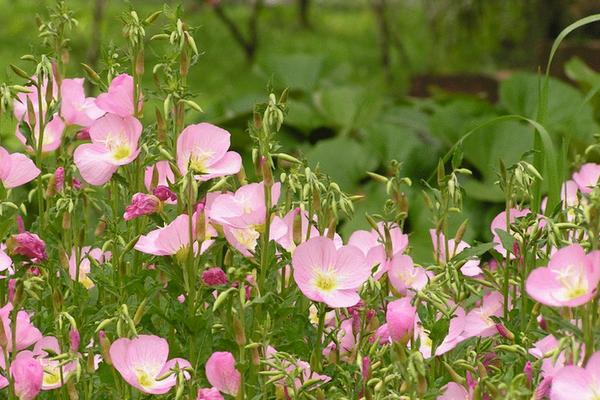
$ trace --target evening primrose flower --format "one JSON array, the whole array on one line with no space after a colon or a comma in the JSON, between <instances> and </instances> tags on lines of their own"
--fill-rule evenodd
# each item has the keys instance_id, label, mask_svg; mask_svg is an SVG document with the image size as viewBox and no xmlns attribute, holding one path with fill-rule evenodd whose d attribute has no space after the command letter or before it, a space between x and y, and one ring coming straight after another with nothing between
<instances>
[{"instance_id":1,"label":"evening primrose flower","mask_svg":"<svg viewBox=\"0 0 600 400\"><path fill-rule=\"evenodd\" d=\"M593 163L586 163L576 172L572 176L579 189L583 193L588 194L592 192L593 188L597 185L598 180L600 177L600 165Z\"/></svg>"},{"instance_id":2,"label":"evening primrose flower","mask_svg":"<svg viewBox=\"0 0 600 400\"><path fill-rule=\"evenodd\" d=\"M189 168L197 180L206 181L214 178L236 174L241 168L241 158L239 154L232 151L228 151L230 146L230 133L214 125L207 123L201 123L188 126L182 132L177 141L177 165L182 175L186 175Z\"/></svg>"},{"instance_id":3,"label":"evening primrose flower","mask_svg":"<svg viewBox=\"0 0 600 400\"><path fill-rule=\"evenodd\" d=\"M214 352L209 358L206 363L205 368L206 377L211 385L224 393L233 396L237 396L240 388L241 380L240 372L235 368L235 359L230 352Z\"/></svg>"},{"instance_id":4,"label":"evening primrose flower","mask_svg":"<svg viewBox=\"0 0 600 400\"><path fill-rule=\"evenodd\" d=\"M392 285L397 292L403 295L408 294L409 290L419 291L427 285L429 278L427 272L422 268L414 266L413 259L409 256L401 254L396 254L390 261L387 267L387 271L389 280Z\"/></svg>"},{"instance_id":5,"label":"evening primrose flower","mask_svg":"<svg viewBox=\"0 0 600 400\"><path fill-rule=\"evenodd\" d=\"M387 307L386 316L387 328L392 341L406 344L413 336L416 316L416 308L411 303L411 299L407 297L390 302Z\"/></svg>"},{"instance_id":6,"label":"evening primrose flower","mask_svg":"<svg viewBox=\"0 0 600 400\"><path fill-rule=\"evenodd\" d=\"M600 398L600 352L596 352L591 357L584 368L582 367L571 365L563 367L554 374L551 385L550 396L550 400L570 400L575 398L584 400L594 400Z\"/></svg>"},{"instance_id":7,"label":"evening primrose flower","mask_svg":"<svg viewBox=\"0 0 600 400\"><path fill-rule=\"evenodd\" d=\"M10 153L4 148L0 146L0 180L5 188L10 189L26 184L36 178L41 172L35 165L32 160L22 153Z\"/></svg>"},{"instance_id":8,"label":"evening primrose flower","mask_svg":"<svg viewBox=\"0 0 600 400\"><path fill-rule=\"evenodd\" d=\"M547 267L538 268L532 271L526 282L526 291L533 299L547 306L562 307L575 307L587 303L594 296L600 277L599 259L600 253L596 251L586 255L582 247L578 244L572 244L559 250L552 255Z\"/></svg>"},{"instance_id":9,"label":"evening primrose flower","mask_svg":"<svg viewBox=\"0 0 600 400\"><path fill-rule=\"evenodd\" d=\"M97 107L95 103L95 99L91 97L85 97L84 86L84 78L74 78L72 79L63 79L61 83L60 94L61 92L61 104L60 113L65 123L71 125L75 125L83 127L89 127L94 121L102 116L105 112Z\"/></svg>"},{"instance_id":10,"label":"evening primrose flower","mask_svg":"<svg viewBox=\"0 0 600 400\"><path fill-rule=\"evenodd\" d=\"M108 92L98 95L95 101L95 105L104 112L110 113L122 117L134 116L134 84L133 77L127 74L120 74L112 80L108 89Z\"/></svg>"},{"instance_id":11,"label":"evening primrose flower","mask_svg":"<svg viewBox=\"0 0 600 400\"><path fill-rule=\"evenodd\" d=\"M44 371L41 388L43 390L51 390L62 386L68 379L71 373L75 372L77 366L75 361L74 361L61 365L61 360L52 360L54 356L62 353L56 336L45 336L38 341L35 345L32 353L41 364L44 369ZM46 351L49 350L55 354L50 354Z\"/></svg>"},{"instance_id":12,"label":"evening primrose flower","mask_svg":"<svg viewBox=\"0 0 600 400\"><path fill-rule=\"evenodd\" d=\"M369 266L364 256L360 250L351 245L343 246L337 249L332 239L325 237L315 237L298 246L292 257L292 263L294 270L294 279L304 295L313 301L322 302L333 308L342 307L350 307L360 302L360 297L357 292L359 287L369 278L370 274Z\"/></svg>"},{"instance_id":13,"label":"evening primrose flower","mask_svg":"<svg viewBox=\"0 0 600 400\"><path fill-rule=\"evenodd\" d=\"M113 365L127 383L144 393L151 394L165 394L177 383L177 375L170 370L177 367L183 369L191 366L188 361L180 358L174 358L168 361L169 347L168 343L165 339L152 335L140 335L134 339L122 338L118 339L110 346L110 356ZM189 379L190 375L184 371L184 378Z\"/></svg>"},{"instance_id":14,"label":"evening primrose flower","mask_svg":"<svg viewBox=\"0 0 600 400\"><path fill-rule=\"evenodd\" d=\"M74 152L74 161L83 179L93 185L102 185L110 180L119 167L130 163L137 158L139 152L138 143L142 130L142 125L138 120L132 117L122 117L112 114L107 114L94 122L90 129L90 135L92 142L80 145Z\"/></svg>"}]
</instances>

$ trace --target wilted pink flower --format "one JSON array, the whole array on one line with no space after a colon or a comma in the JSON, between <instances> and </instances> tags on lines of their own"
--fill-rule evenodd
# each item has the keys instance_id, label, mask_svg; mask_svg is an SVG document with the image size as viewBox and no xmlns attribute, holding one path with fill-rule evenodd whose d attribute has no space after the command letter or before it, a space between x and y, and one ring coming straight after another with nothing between
<instances>
[{"instance_id":1,"label":"wilted pink flower","mask_svg":"<svg viewBox=\"0 0 600 400\"><path fill-rule=\"evenodd\" d=\"M80 336L79 331L75 328L71 328L69 332L69 349L71 352L75 352L78 350L80 343Z\"/></svg>"},{"instance_id":2,"label":"wilted pink flower","mask_svg":"<svg viewBox=\"0 0 600 400\"><path fill-rule=\"evenodd\" d=\"M205 285L210 286L214 286L223 285L228 283L228 279L226 274L221 268L217 267L213 267L203 271L202 276L202 280Z\"/></svg>"},{"instance_id":3,"label":"wilted pink flower","mask_svg":"<svg viewBox=\"0 0 600 400\"><path fill-rule=\"evenodd\" d=\"M428 273L422 268L414 266L413 259L409 256L398 253L390 260L387 267L387 271L390 283L399 294L406 295L410 289L411 290L418 291L424 288L428 282Z\"/></svg>"},{"instance_id":4,"label":"wilted pink flower","mask_svg":"<svg viewBox=\"0 0 600 400\"><path fill-rule=\"evenodd\" d=\"M461 385L454 382L449 382L445 387L442 395L437 397L437 400L469 400L473 398L472 394L466 389Z\"/></svg>"},{"instance_id":5,"label":"wilted pink flower","mask_svg":"<svg viewBox=\"0 0 600 400\"><path fill-rule=\"evenodd\" d=\"M187 126L177 140L177 164L182 175L186 175L189 167L197 180L206 181L218 177L235 174L241 170L241 158L239 154L232 151L228 151L230 146L230 133L225 130L211 124L204 123Z\"/></svg>"},{"instance_id":6,"label":"wilted pink flower","mask_svg":"<svg viewBox=\"0 0 600 400\"><path fill-rule=\"evenodd\" d=\"M573 179L581 192L587 194L591 193L593 189L597 184L598 180L600 177L600 165L592 163L587 163L582 165L578 172L573 173Z\"/></svg>"},{"instance_id":7,"label":"wilted pink flower","mask_svg":"<svg viewBox=\"0 0 600 400\"><path fill-rule=\"evenodd\" d=\"M481 305L469 311L465 318L465 323L464 332L462 335L465 339L472 337L486 337L495 335L497 332L496 324L491 317L498 317L502 315L503 309L503 296L498 292L495 291L488 294L483 297Z\"/></svg>"},{"instance_id":8,"label":"wilted pink flower","mask_svg":"<svg viewBox=\"0 0 600 400\"><path fill-rule=\"evenodd\" d=\"M41 332L36 327L31 324L29 314L25 311L20 310L17 314L16 323L16 333L15 337L16 341L16 350L19 351L24 349L30 346L39 340L42 336ZM7 303L4 307L0 308L0 319L3 324L5 335L7 339L7 351L13 351L11 320L10 317L10 313L13 309L13 305L11 303Z\"/></svg>"},{"instance_id":9,"label":"wilted pink flower","mask_svg":"<svg viewBox=\"0 0 600 400\"><path fill-rule=\"evenodd\" d=\"M164 339L153 335L140 335L134 339L120 338L113 342L110 348L110 357L114 366L126 382L144 393L151 394L165 394L177 383L177 377L175 373L168 373L174 368L182 369L191 366L187 360L176 358L168 360L169 350L168 342ZM185 371L184 375L188 380L190 375Z\"/></svg>"},{"instance_id":10,"label":"wilted pink flower","mask_svg":"<svg viewBox=\"0 0 600 400\"><path fill-rule=\"evenodd\" d=\"M132 199L131 204L127 206L124 213L123 218L127 221L134 219L141 216L148 215L152 214L158 211L160 206L160 199L156 196L138 192L133 195Z\"/></svg>"},{"instance_id":11,"label":"wilted pink flower","mask_svg":"<svg viewBox=\"0 0 600 400\"><path fill-rule=\"evenodd\" d=\"M14 382L14 393L19 400L32 400L38 395L42 387L42 383L44 372L43 368L40 362L33 357L33 353L29 351L21 351L16 357L10 365L10 373Z\"/></svg>"},{"instance_id":12,"label":"wilted pink flower","mask_svg":"<svg viewBox=\"0 0 600 400\"><path fill-rule=\"evenodd\" d=\"M166 186L160 185L155 188L154 188L152 192L154 196L155 196L162 201L169 202L175 202L177 199L177 195L170 189Z\"/></svg>"},{"instance_id":13,"label":"wilted pink flower","mask_svg":"<svg viewBox=\"0 0 600 400\"><path fill-rule=\"evenodd\" d=\"M223 393L235 396L237 395L240 387L241 380L241 376L239 372L235 367L235 360L232 354L228 352L214 352L209 358L206 363L205 368L206 377L211 385Z\"/></svg>"},{"instance_id":14,"label":"wilted pink flower","mask_svg":"<svg viewBox=\"0 0 600 400\"><path fill-rule=\"evenodd\" d=\"M62 137L65 127L64 123L58 114L54 114L51 120L46 123L44 127L44 132L42 140L42 152L46 153L54 151L60 147ZM15 134L19 141L25 145L26 145L28 151L33 152L38 145L40 132L39 125L35 125L32 129L32 136L29 141L20 129L20 125L17 125ZM34 143L30 143L32 139Z\"/></svg>"},{"instance_id":15,"label":"wilted pink flower","mask_svg":"<svg viewBox=\"0 0 600 400\"><path fill-rule=\"evenodd\" d=\"M61 115L66 124L73 125L77 125L83 127L89 127L94 121L102 116L105 112L97 107L95 103L95 99L91 97L86 98L84 91L84 78L75 78L73 79L63 79L61 83Z\"/></svg>"},{"instance_id":16,"label":"wilted pink flower","mask_svg":"<svg viewBox=\"0 0 600 400\"><path fill-rule=\"evenodd\" d=\"M224 400L223 396L222 396L217 388L213 387L211 388L202 388L198 389L197 396L196 400Z\"/></svg>"},{"instance_id":17,"label":"wilted pink flower","mask_svg":"<svg viewBox=\"0 0 600 400\"><path fill-rule=\"evenodd\" d=\"M526 282L526 292L535 300L545 305L559 307L575 307L586 303L593 297L600 279L600 252L595 251L587 255L579 244L573 244L559 250L552 255L547 267L538 268L532 271Z\"/></svg>"},{"instance_id":18,"label":"wilted pink flower","mask_svg":"<svg viewBox=\"0 0 600 400\"><path fill-rule=\"evenodd\" d=\"M45 242L36 234L27 231L12 236L8 241L7 245L11 254L14 255L21 255L29 258L32 262L37 263L45 261L47 258Z\"/></svg>"},{"instance_id":19,"label":"wilted pink flower","mask_svg":"<svg viewBox=\"0 0 600 400\"><path fill-rule=\"evenodd\" d=\"M412 337L414 330L416 314L416 308L411 303L411 299L407 297L390 302L387 306L386 317L387 326L389 334L392 340L396 342L405 343Z\"/></svg>"},{"instance_id":20,"label":"wilted pink flower","mask_svg":"<svg viewBox=\"0 0 600 400\"><path fill-rule=\"evenodd\" d=\"M97 96L94 104L100 109L108 113L114 114L120 117L128 117L134 115L134 82L132 77L127 74L120 74L112 80L107 93L103 93Z\"/></svg>"},{"instance_id":21,"label":"wilted pink flower","mask_svg":"<svg viewBox=\"0 0 600 400\"><path fill-rule=\"evenodd\" d=\"M114 114L107 114L94 122L90 129L90 135L92 142L78 146L73 155L75 164L84 180L93 185L101 185L108 182L119 166L131 163L139 154L138 142L142 131L142 125L138 120L132 117L120 117Z\"/></svg>"},{"instance_id":22,"label":"wilted pink flower","mask_svg":"<svg viewBox=\"0 0 600 400\"><path fill-rule=\"evenodd\" d=\"M186 299L185 295L182 294L177 297L177 301L181 304L183 304L184 303Z\"/></svg>"},{"instance_id":23,"label":"wilted pink flower","mask_svg":"<svg viewBox=\"0 0 600 400\"><path fill-rule=\"evenodd\" d=\"M337 249L331 239L324 237L315 237L297 247L292 258L292 263L294 270L294 279L305 296L314 301L323 302L332 307L350 307L359 302L360 298L357 292L359 287L370 277L369 267L363 254L356 247L348 245Z\"/></svg>"},{"instance_id":24,"label":"wilted pink flower","mask_svg":"<svg viewBox=\"0 0 600 400\"><path fill-rule=\"evenodd\" d=\"M445 263L466 249L471 246L463 240L456 244L455 239L451 239L446 242L444 234L440 232L438 236L435 229L430 229L430 235L432 240L434 252L438 257L440 262ZM479 260L475 259L471 259L464 263L460 269L461 273L466 276L477 276L483 272L479 266ZM438 242L440 246L438 251Z\"/></svg>"},{"instance_id":25,"label":"wilted pink flower","mask_svg":"<svg viewBox=\"0 0 600 400\"><path fill-rule=\"evenodd\" d=\"M81 181L74 177L72 179L72 185L73 189L78 190L80 190L82 186L82 185Z\"/></svg>"},{"instance_id":26,"label":"wilted pink flower","mask_svg":"<svg viewBox=\"0 0 600 400\"><path fill-rule=\"evenodd\" d=\"M600 352L596 352L591 357L584 368L572 365L563 367L554 374L550 393L550 400L556 400L589 399L590 400L597 399L600 392Z\"/></svg>"},{"instance_id":27,"label":"wilted pink flower","mask_svg":"<svg viewBox=\"0 0 600 400\"><path fill-rule=\"evenodd\" d=\"M69 260L69 275L72 280L78 281L88 289L89 289L95 286L94 282L87 276L91 271L91 263L89 258L92 258L101 264L111 258L111 252L104 252L104 254L100 248L93 248L86 246L80 250L79 273L79 279L76 278L77 274L77 261L75 248L73 248Z\"/></svg>"},{"instance_id":28,"label":"wilted pink flower","mask_svg":"<svg viewBox=\"0 0 600 400\"><path fill-rule=\"evenodd\" d=\"M14 153L10 154L7 150L0 146L0 180L6 189L11 189L23 185L33 180L40 174L40 170L35 165L28 157L20 153Z\"/></svg>"},{"instance_id":29,"label":"wilted pink flower","mask_svg":"<svg viewBox=\"0 0 600 400\"><path fill-rule=\"evenodd\" d=\"M77 366L75 361L70 362L62 365L60 360L51 360L56 355L62 353L57 338L52 336L45 336L36 342L32 353L43 367L44 371L41 389L44 390L51 390L62 386L64 382L66 382L70 374L75 372ZM46 350L50 350L53 354L49 354Z\"/></svg>"}]
</instances>

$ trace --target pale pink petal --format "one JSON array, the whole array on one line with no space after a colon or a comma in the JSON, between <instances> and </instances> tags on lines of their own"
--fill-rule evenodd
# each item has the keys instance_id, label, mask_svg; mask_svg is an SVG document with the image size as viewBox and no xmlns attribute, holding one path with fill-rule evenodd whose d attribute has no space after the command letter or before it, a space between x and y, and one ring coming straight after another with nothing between
<instances>
[{"instance_id":1,"label":"pale pink petal","mask_svg":"<svg viewBox=\"0 0 600 400\"><path fill-rule=\"evenodd\" d=\"M118 168L119 167L107 161L109 157L109 154L106 148L100 144L82 144L75 150L73 158L76 165L83 179L90 184L95 185L102 185L109 181Z\"/></svg>"},{"instance_id":2,"label":"pale pink petal","mask_svg":"<svg viewBox=\"0 0 600 400\"><path fill-rule=\"evenodd\" d=\"M33 180L40 174L40 170L35 165L28 157L20 153L13 153L9 155L9 160L4 160L3 156L3 162L8 162L10 167L6 170L6 175L1 178L5 188L14 188L25 184Z\"/></svg>"}]
</instances>

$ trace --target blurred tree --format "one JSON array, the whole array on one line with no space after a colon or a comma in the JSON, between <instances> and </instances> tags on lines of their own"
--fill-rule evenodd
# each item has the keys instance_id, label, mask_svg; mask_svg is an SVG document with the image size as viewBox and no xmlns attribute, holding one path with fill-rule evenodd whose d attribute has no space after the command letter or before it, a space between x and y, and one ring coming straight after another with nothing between
<instances>
[{"instance_id":1,"label":"blurred tree","mask_svg":"<svg viewBox=\"0 0 600 400\"><path fill-rule=\"evenodd\" d=\"M259 42L258 27L258 22L259 16L263 7L264 0L251 0L243 3L247 4L251 7L250 14L247 21L247 34L245 34L235 21L226 12L223 6L224 1L216 0L208 0L208 4L211 5L215 13L219 19L227 28L237 44L242 48L248 62L253 62L255 57Z\"/></svg>"}]
</instances>

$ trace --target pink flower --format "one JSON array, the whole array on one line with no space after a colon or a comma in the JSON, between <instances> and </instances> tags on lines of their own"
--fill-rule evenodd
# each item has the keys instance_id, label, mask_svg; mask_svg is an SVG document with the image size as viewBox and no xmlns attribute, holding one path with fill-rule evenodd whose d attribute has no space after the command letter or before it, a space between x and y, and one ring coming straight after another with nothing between
<instances>
[{"instance_id":1,"label":"pink flower","mask_svg":"<svg viewBox=\"0 0 600 400\"><path fill-rule=\"evenodd\" d=\"M134 194L132 198L131 204L126 207L125 212L123 216L126 221L134 219L141 216L153 214L153 213L157 212L160 206L160 199L154 195L150 195L137 192L139 193Z\"/></svg>"},{"instance_id":2,"label":"pink flower","mask_svg":"<svg viewBox=\"0 0 600 400\"><path fill-rule=\"evenodd\" d=\"M388 264L387 269L389 280L392 285L397 292L403 295L407 294L409 290L419 291L427 285L428 281L428 274L423 268L415 267L412 258L409 256L401 254L395 254Z\"/></svg>"},{"instance_id":3,"label":"pink flower","mask_svg":"<svg viewBox=\"0 0 600 400\"><path fill-rule=\"evenodd\" d=\"M235 396L237 395L240 387L241 380L241 376L235 367L235 360L232 354L228 352L214 352L209 358L206 363L205 368L206 377L211 385L223 393Z\"/></svg>"},{"instance_id":4,"label":"pink flower","mask_svg":"<svg viewBox=\"0 0 600 400\"><path fill-rule=\"evenodd\" d=\"M164 227L153 230L146 235L141 236L135 246L135 249L144 253L160 256L176 255L179 251L189 249L190 243L190 229L189 216L186 214L181 214L174 221ZM192 229L194 240L195 238L195 226Z\"/></svg>"},{"instance_id":5,"label":"pink flower","mask_svg":"<svg viewBox=\"0 0 600 400\"><path fill-rule=\"evenodd\" d=\"M40 174L40 170L35 165L28 157L20 153L14 153L10 154L7 150L0 146L0 179L5 188L10 189L23 185L33 180Z\"/></svg>"},{"instance_id":6,"label":"pink flower","mask_svg":"<svg viewBox=\"0 0 600 400\"><path fill-rule=\"evenodd\" d=\"M182 175L186 175L189 167L195 175L196 179L206 181L218 177L235 174L240 171L241 165L241 158L239 154L228 150L230 146L230 133L212 124L204 123L187 126L177 140L177 164Z\"/></svg>"},{"instance_id":7,"label":"pink flower","mask_svg":"<svg viewBox=\"0 0 600 400\"><path fill-rule=\"evenodd\" d=\"M101 264L110 259L112 253L108 252L103 253L100 248L93 248L86 246L80 250L79 273L79 277L77 280L77 266L76 251L73 247L69 261L69 275L71 279L80 282L85 288L89 289L95 286L94 282L87 276L91 271L91 266L90 257Z\"/></svg>"},{"instance_id":8,"label":"pink flower","mask_svg":"<svg viewBox=\"0 0 600 400\"><path fill-rule=\"evenodd\" d=\"M221 268L217 267L213 267L203 271L202 276L202 280L205 285L210 286L226 285L229 282L225 273Z\"/></svg>"},{"instance_id":9,"label":"pink flower","mask_svg":"<svg viewBox=\"0 0 600 400\"><path fill-rule=\"evenodd\" d=\"M176 181L174 174L172 170L168 161L162 160L153 165L146 167L144 177L144 184L147 190L150 191L155 187L162 186L168 187Z\"/></svg>"},{"instance_id":10,"label":"pink flower","mask_svg":"<svg viewBox=\"0 0 600 400\"><path fill-rule=\"evenodd\" d=\"M337 332L336 342L332 342L327 345L323 350L323 355L328 356L333 351L335 351L339 346L339 353L342 360L349 361L352 353L357 344L356 341L355 331L353 328L353 319L346 319L340 324L340 328Z\"/></svg>"},{"instance_id":11,"label":"pink flower","mask_svg":"<svg viewBox=\"0 0 600 400\"><path fill-rule=\"evenodd\" d=\"M61 85L61 115L66 124L73 125L77 125L83 127L89 127L94 121L102 116L105 112L97 107L95 103L95 99L91 97L86 98L84 91L84 78L75 78L73 79L63 79Z\"/></svg>"},{"instance_id":12,"label":"pink flower","mask_svg":"<svg viewBox=\"0 0 600 400\"><path fill-rule=\"evenodd\" d=\"M39 114L38 89L33 85L28 88L30 91L26 93L22 92L18 93L13 103L13 109L15 117L18 120L29 119L27 100L31 101L36 120L38 119L37 115ZM44 114L47 112L48 106L46 99L46 95L48 84L48 77L44 77L41 87L42 111ZM54 76L51 77L52 87L52 91L51 96L52 100L56 100L58 95L58 85L56 85L56 81ZM32 75L31 80L37 83L37 77Z\"/></svg>"},{"instance_id":13,"label":"pink flower","mask_svg":"<svg viewBox=\"0 0 600 400\"><path fill-rule=\"evenodd\" d=\"M503 311L503 296L498 292L494 291L484 296L481 305L468 312L465 318L465 323L464 332L462 335L464 339L472 337L486 337L495 335L497 332L496 324L492 318L492 316L497 317L501 316Z\"/></svg>"},{"instance_id":14,"label":"pink flower","mask_svg":"<svg viewBox=\"0 0 600 400\"><path fill-rule=\"evenodd\" d=\"M202 388L198 389L197 396L196 400L224 400L223 396L222 396L217 388L211 387L213 388Z\"/></svg>"},{"instance_id":15,"label":"pink flower","mask_svg":"<svg viewBox=\"0 0 600 400\"><path fill-rule=\"evenodd\" d=\"M550 393L550 400L557 400L588 399L590 400L597 399L600 392L600 352L596 352L591 357L584 368L576 366L566 366L557 371L552 379L552 385Z\"/></svg>"},{"instance_id":16,"label":"pink flower","mask_svg":"<svg viewBox=\"0 0 600 400\"><path fill-rule=\"evenodd\" d=\"M370 269L363 254L356 247L348 245L336 249L333 240L325 237L315 237L298 246L292 257L292 263L294 270L294 279L305 296L314 301L323 302L332 308L343 307L349 307L357 304L360 300L357 290L370 277Z\"/></svg>"},{"instance_id":17,"label":"pink flower","mask_svg":"<svg viewBox=\"0 0 600 400\"><path fill-rule=\"evenodd\" d=\"M463 335L464 330L466 323L466 315L464 309L461 307L457 307L450 321L448 333L440 345L436 348L435 355L441 355L451 350L457 346L460 342L464 340Z\"/></svg>"},{"instance_id":18,"label":"pink flower","mask_svg":"<svg viewBox=\"0 0 600 400\"><path fill-rule=\"evenodd\" d=\"M490 227L493 235L493 241L495 245L494 249L503 256L507 257L507 251L503 246L500 238L496 230L501 230L506 232L507 228L506 213L504 210L496 216L493 220ZM532 212L527 208L520 210L515 208L509 209L509 223L513 225L517 218L521 218L528 215ZM545 226L545 222L539 214L537 223L539 227ZM509 234L515 235L511 228ZM514 254L511 253L511 258L514 258ZM532 226L527 229L531 230Z\"/></svg>"},{"instance_id":19,"label":"pink flower","mask_svg":"<svg viewBox=\"0 0 600 400\"><path fill-rule=\"evenodd\" d=\"M579 188L580 191L586 194L591 193L593 189L597 184L598 180L600 177L600 165L592 163L587 163L582 165L578 172L573 173L573 179Z\"/></svg>"},{"instance_id":20,"label":"pink flower","mask_svg":"<svg viewBox=\"0 0 600 400\"><path fill-rule=\"evenodd\" d=\"M98 96L95 101L96 106L103 111L122 117L129 117L134 115L134 85L133 78L127 74L121 74L113 79L108 89L108 93L103 93Z\"/></svg>"},{"instance_id":21,"label":"pink flower","mask_svg":"<svg viewBox=\"0 0 600 400\"><path fill-rule=\"evenodd\" d=\"M44 372L43 368L40 362L33 357L33 353L29 351L21 351L16 357L10 365L10 373L14 381L14 393L18 398L20 400L32 400L38 395L42 387L42 383Z\"/></svg>"},{"instance_id":22,"label":"pink flower","mask_svg":"<svg viewBox=\"0 0 600 400\"><path fill-rule=\"evenodd\" d=\"M468 391L463 386L458 384L454 382L449 382L445 387L442 395L437 397L437 400L469 400L473 398L472 394Z\"/></svg>"},{"instance_id":23,"label":"pink flower","mask_svg":"<svg viewBox=\"0 0 600 400\"><path fill-rule=\"evenodd\" d=\"M138 143L142 130L142 125L138 120L132 117L120 117L114 114L107 114L94 122L90 129L90 135L92 142L80 145L74 152L74 161L77 166L82 177L89 183L93 185L101 185L108 182L119 166L131 163L139 155Z\"/></svg>"},{"instance_id":24,"label":"pink flower","mask_svg":"<svg viewBox=\"0 0 600 400\"><path fill-rule=\"evenodd\" d=\"M471 246L464 241L456 243L454 239L451 239L446 243L446 239L443 233L439 232L439 238L435 229L430 229L430 235L432 240L434 252L438 257L440 262L445 263ZM471 259L464 263L460 269L461 273L466 276L477 276L483 272L479 266L479 260L475 259ZM441 246L438 251L438 241Z\"/></svg>"},{"instance_id":25,"label":"pink flower","mask_svg":"<svg viewBox=\"0 0 600 400\"><path fill-rule=\"evenodd\" d=\"M42 338L42 334L36 327L31 324L29 314L25 311L20 310L17 314L16 323L16 333L15 337L16 341L16 350L20 351L30 346ZM3 324L4 330L7 340L7 351L13 351L12 334L10 313L13 309L13 305L11 303L7 303L4 307L0 308L0 319Z\"/></svg>"},{"instance_id":26,"label":"pink flower","mask_svg":"<svg viewBox=\"0 0 600 400\"><path fill-rule=\"evenodd\" d=\"M405 343L413 336L416 314L416 308L412 306L410 298L406 297L390 302L387 306L386 318L387 326L391 339L396 342Z\"/></svg>"},{"instance_id":27,"label":"pink flower","mask_svg":"<svg viewBox=\"0 0 600 400\"><path fill-rule=\"evenodd\" d=\"M168 392L177 382L176 374L170 371L176 367L180 369L191 367L190 363L186 360L179 358L168 360L169 350L168 342L164 339L153 335L140 335L134 339L118 338L110 347L110 355L113 365L121 375L125 381L142 392L149 394L163 394ZM184 376L189 380L190 375L186 372Z\"/></svg>"},{"instance_id":28,"label":"pink flower","mask_svg":"<svg viewBox=\"0 0 600 400\"><path fill-rule=\"evenodd\" d=\"M526 282L526 291L533 299L545 305L559 307L575 307L586 303L593 297L600 278L600 252L595 251L587 255L579 244L572 244L559 250L552 255L547 267L538 268L532 271Z\"/></svg>"},{"instance_id":29,"label":"pink flower","mask_svg":"<svg viewBox=\"0 0 600 400\"><path fill-rule=\"evenodd\" d=\"M48 258L46 252L46 243L36 234L27 231L12 236L7 243L9 250L12 255L21 255L29 258L32 262L37 263L43 262Z\"/></svg>"},{"instance_id":30,"label":"pink flower","mask_svg":"<svg viewBox=\"0 0 600 400\"><path fill-rule=\"evenodd\" d=\"M42 152L47 153L57 150L60 146L65 127L64 123L58 114L54 114L51 120L47 122L44 128L44 134L42 140ZM28 140L21 130L19 125L17 125L15 133L20 142L27 146L28 151L33 152L35 147L37 149L40 133L39 124L32 128L33 133L32 137L29 139L34 141L34 143L28 143Z\"/></svg>"},{"instance_id":31,"label":"pink flower","mask_svg":"<svg viewBox=\"0 0 600 400\"><path fill-rule=\"evenodd\" d=\"M564 352L561 352L555 360L550 354L559 347L559 341L552 335L548 335L535 343L533 348L529 349L529 353L538 359L542 359L541 375L545 377L551 377L561 368L565 365L565 359Z\"/></svg>"},{"instance_id":32,"label":"pink flower","mask_svg":"<svg viewBox=\"0 0 600 400\"><path fill-rule=\"evenodd\" d=\"M61 360L52 360L51 358L58 354L62 354L57 338L52 336L45 336L38 341L35 345L32 354L42 366L44 370L41 388L43 390L51 390L62 386L63 383L67 381L71 373L75 372L77 366L75 361L73 361L61 366ZM45 350L51 350L54 354L50 354Z\"/></svg>"},{"instance_id":33,"label":"pink flower","mask_svg":"<svg viewBox=\"0 0 600 400\"><path fill-rule=\"evenodd\" d=\"M210 207L209 215L212 220L220 224L227 225L238 228L245 228L265 224L266 208L264 197L264 182L247 184L241 187L234 193L224 193L216 197ZM281 183L275 183L272 188L272 204L276 204L279 198Z\"/></svg>"},{"instance_id":34,"label":"pink flower","mask_svg":"<svg viewBox=\"0 0 600 400\"><path fill-rule=\"evenodd\" d=\"M348 243L360 249L366 257L371 267L380 265L374 275L374 279L378 279L386 272L386 268L390 265L386 261L385 247L381 238L386 236L383 223L378 223L378 231L372 229L371 231L361 230L355 231L350 237ZM408 245L408 235L404 234L399 227L395 225L388 226L391 242L391 250L392 256L403 253Z\"/></svg>"}]
</instances>

